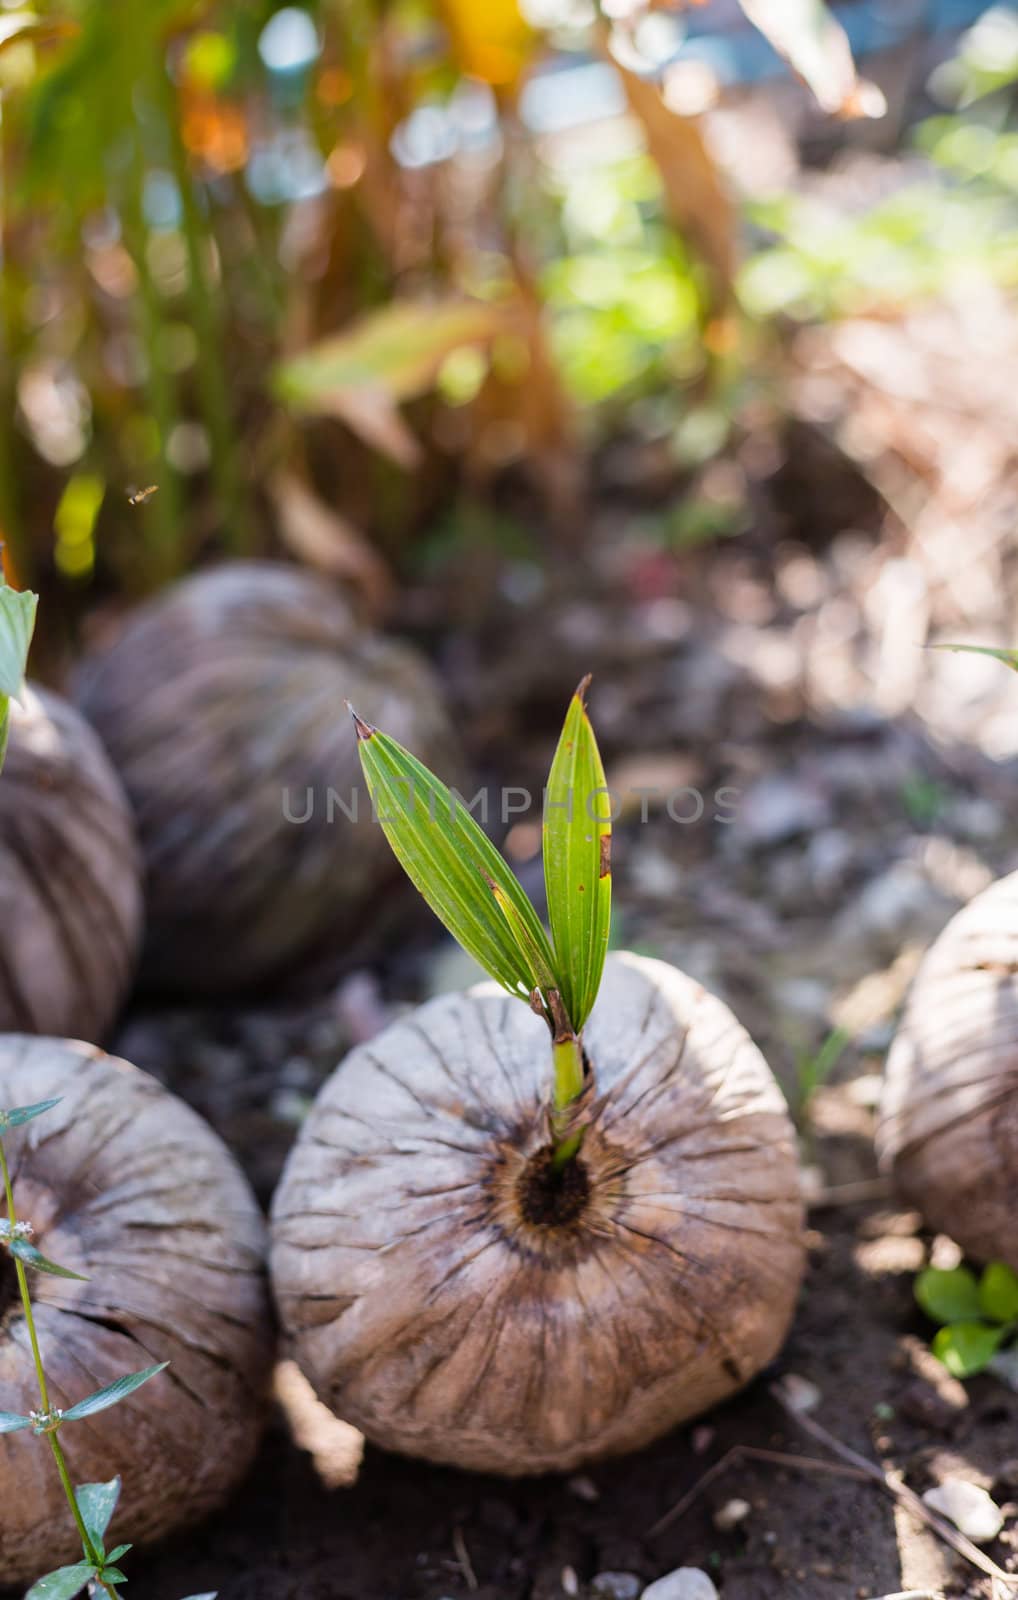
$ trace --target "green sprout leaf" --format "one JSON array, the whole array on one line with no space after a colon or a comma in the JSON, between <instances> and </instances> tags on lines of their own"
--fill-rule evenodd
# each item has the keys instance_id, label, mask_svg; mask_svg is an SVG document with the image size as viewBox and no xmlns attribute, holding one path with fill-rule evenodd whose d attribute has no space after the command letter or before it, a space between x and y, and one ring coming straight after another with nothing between
<instances>
[{"instance_id":1,"label":"green sprout leaf","mask_svg":"<svg viewBox=\"0 0 1018 1600\"><path fill-rule=\"evenodd\" d=\"M14 1433L31 1427L32 1423L31 1418L12 1412L0 1412L0 1434Z\"/></svg>"},{"instance_id":2,"label":"green sprout leaf","mask_svg":"<svg viewBox=\"0 0 1018 1600\"><path fill-rule=\"evenodd\" d=\"M22 1125L52 1109L60 1103L59 1097L30 1105L16 1108L6 1111L0 1111L0 1130Z\"/></svg>"},{"instance_id":3,"label":"green sprout leaf","mask_svg":"<svg viewBox=\"0 0 1018 1600\"><path fill-rule=\"evenodd\" d=\"M983 1370L997 1351L1006 1336L1006 1329L977 1322L958 1322L940 1329L933 1341L932 1351L954 1377L967 1378Z\"/></svg>"},{"instance_id":4,"label":"green sprout leaf","mask_svg":"<svg viewBox=\"0 0 1018 1600\"><path fill-rule=\"evenodd\" d=\"M125 1543L117 1546L109 1552L106 1558L107 1562L114 1562L118 1561L133 1548L133 1544Z\"/></svg>"},{"instance_id":5,"label":"green sprout leaf","mask_svg":"<svg viewBox=\"0 0 1018 1600\"><path fill-rule=\"evenodd\" d=\"M90 1563L82 1562L72 1565L59 1568L40 1579L26 1592L25 1600L73 1600L96 1574L96 1568Z\"/></svg>"},{"instance_id":6,"label":"green sprout leaf","mask_svg":"<svg viewBox=\"0 0 1018 1600\"><path fill-rule=\"evenodd\" d=\"M121 1481L118 1476L106 1482L81 1485L75 1490L75 1497L83 1520L97 1550L101 1554L104 1547L104 1537L120 1497ZM121 1546L107 1558L113 1562L130 1546Z\"/></svg>"},{"instance_id":7,"label":"green sprout leaf","mask_svg":"<svg viewBox=\"0 0 1018 1600\"><path fill-rule=\"evenodd\" d=\"M545 798L543 833L544 871L551 928L563 1004L575 1034L580 1032L592 1009L600 985L609 938L611 909L611 820L604 813L609 806L603 765L585 704L588 677L579 686L571 702L549 774Z\"/></svg>"},{"instance_id":8,"label":"green sprout leaf","mask_svg":"<svg viewBox=\"0 0 1018 1600\"><path fill-rule=\"evenodd\" d=\"M927 1268L917 1276L914 1288L915 1297L921 1307L932 1320L942 1324L973 1323L983 1315L978 1285L974 1274L965 1267L950 1269Z\"/></svg>"},{"instance_id":9,"label":"green sprout leaf","mask_svg":"<svg viewBox=\"0 0 1018 1600\"><path fill-rule=\"evenodd\" d=\"M85 1276L60 1266L47 1258L33 1245L27 1239L12 1239L7 1246L11 1254L21 1260L25 1265L45 1274L78 1281L88 1281Z\"/></svg>"},{"instance_id":10,"label":"green sprout leaf","mask_svg":"<svg viewBox=\"0 0 1018 1600\"><path fill-rule=\"evenodd\" d=\"M408 751L354 714L360 759L381 826L396 857L429 906L462 946L511 994L527 999L535 989L543 991L554 971L554 958L544 928L519 882L460 800Z\"/></svg>"},{"instance_id":11,"label":"green sprout leaf","mask_svg":"<svg viewBox=\"0 0 1018 1600\"><path fill-rule=\"evenodd\" d=\"M37 599L36 595L10 589L0 569L0 768L2 768L7 745L9 729L9 702L20 695L23 683L29 647L34 627Z\"/></svg>"},{"instance_id":12,"label":"green sprout leaf","mask_svg":"<svg viewBox=\"0 0 1018 1600\"><path fill-rule=\"evenodd\" d=\"M116 1566L104 1565L102 1572L103 1578L115 1583L126 1583L128 1580L124 1573Z\"/></svg>"},{"instance_id":13,"label":"green sprout leaf","mask_svg":"<svg viewBox=\"0 0 1018 1600\"><path fill-rule=\"evenodd\" d=\"M170 1363L164 1362L118 1379L63 1412L63 1422L81 1420L119 1403L165 1369Z\"/></svg>"},{"instance_id":14,"label":"green sprout leaf","mask_svg":"<svg viewBox=\"0 0 1018 1600\"><path fill-rule=\"evenodd\" d=\"M1018 649L998 648L959 643L938 643L930 647L934 649L965 653L970 653L984 655L995 658L1013 670L1018 671Z\"/></svg>"},{"instance_id":15,"label":"green sprout leaf","mask_svg":"<svg viewBox=\"0 0 1018 1600\"><path fill-rule=\"evenodd\" d=\"M1018 1275L1005 1263L995 1262L989 1264L984 1270L978 1286L979 1301L983 1315L995 1322L1006 1324L1018 1321Z\"/></svg>"}]
</instances>

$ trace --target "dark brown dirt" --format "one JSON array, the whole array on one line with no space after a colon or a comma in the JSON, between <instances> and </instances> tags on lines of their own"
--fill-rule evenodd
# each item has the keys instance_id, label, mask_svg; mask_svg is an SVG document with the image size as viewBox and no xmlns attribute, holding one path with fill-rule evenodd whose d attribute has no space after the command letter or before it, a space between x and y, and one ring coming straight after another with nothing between
<instances>
[{"instance_id":1,"label":"dark brown dirt","mask_svg":"<svg viewBox=\"0 0 1018 1600\"><path fill-rule=\"evenodd\" d=\"M586 1479L504 1482L428 1467L368 1449L354 1486L330 1491L322 1487L309 1457L291 1444L277 1415L250 1481L223 1515L175 1547L132 1560L133 1591L156 1600L177 1600L197 1586L219 1587L221 1600L453 1600L475 1594L482 1600L554 1600L569 1593L571 1568L582 1594L600 1571L626 1571L648 1581L681 1565L700 1566L712 1575L725 1600L853 1600L929 1584L950 1596L990 1597L985 1580L900 1513L876 1487L827 1474L821 1465L800 1471L737 1460L665 1533L652 1537L650 1527L733 1445L748 1445L824 1457L769 1396L775 1374L792 1370L818 1385L822 1397L814 1415L845 1443L904 1476L920 1492L950 1469L992 1486L1002 1504L1018 1489L1005 1464L1018 1450L1018 1398L989 1378L970 1384L967 1396L922 1358L920 1339L927 1331L913 1305L910 1282L921 1247L913 1217L883 1206L823 1213L823 1231L813 1233L810 1269L794 1331L780 1364L727 1406L635 1457L591 1469ZM719 1532L712 1518L733 1497L749 1501L751 1512L735 1531ZM1018 1538L987 1549L1001 1565L1018 1568ZM464 1547L476 1586L463 1567Z\"/></svg>"}]
</instances>

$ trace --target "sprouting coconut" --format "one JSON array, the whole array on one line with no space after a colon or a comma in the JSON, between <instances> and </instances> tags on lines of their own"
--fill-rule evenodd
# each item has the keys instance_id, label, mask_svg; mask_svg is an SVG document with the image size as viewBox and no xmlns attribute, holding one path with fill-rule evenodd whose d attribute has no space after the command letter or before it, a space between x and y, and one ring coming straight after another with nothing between
<instances>
[{"instance_id":1,"label":"sprouting coconut","mask_svg":"<svg viewBox=\"0 0 1018 1600\"><path fill-rule=\"evenodd\" d=\"M142 914L141 863L126 795L95 733L73 708L58 697L37 689L26 689L21 704L12 703L6 763L0 788L0 1031L25 1031L100 1040L120 1007L134 971L141 935Z\"/></svg>"},{"instance_id":2,"label":"sprouting coconut","mask_svg":"<svg viewBox=\"0 0 1018 1600\"><path fill-rule=\"evenodd\" d=\"M250 987L326 957L360 931L393 867L384 840L371 820L356 757L337 729L336 706L355 695L398 728L417 726L429 758L455 761L455 744L436 683L418 654L359 627L340 592L311 573L279 564L239 562L180 582L127 618L120 634L85 660L76 679L76 698L110 752L135 810L147 877L148 922L142 977L153 987L215 994Z\"/></svg>"},{"instance_id":3,"label":"sprouting coconut","mask_svg":"<svg viewBox=\"0 0 1018 1600\"><path fill-rule=\"evenodd\" d=\"M758 1050L724 1004L673 967L626 953L605 959L610 917L610 824L597 816L605 779L580 689L571 705L548 783L544 853L551 939L504 861L442 784L391 739L358 720L359 749L385 831L407 872L461 942L499 981L432 1001L349 1055L322 1090L292 1153L274 1204L271 1263L279 1314L296 1358L322 1398L381 1446L473 1469L514 1474L570 1469L582 1461L634 1449L738 1389L777 1353L792 1314L802 1269L801 1209L794 1136L779 1089Z\"/></svg>"},{"instance_id":4,"label":"sprouting coconut","mask_svg":"<svg viewBox=\"0 0 1018 1600\"><path fill-rule=\"evenodd\" d=\"M52 1406L72 1414L60 1428L60 1440L74 1484L123 1478L124 1494L116 1525L118 1540L152 1540L211 1511L245 1472L257 1441L273 1340L263 1278L263 1225L255 1200L227 1149L195 1113L136 1068L80 1043L7 1034L0 1039L0 1107L46 1111L3 1133L17 1217L31 1221L31 1247L81 1279L33 1270L31 1296ZM63 1561L81 1560L80 1546L48 1448L31 1430L0 1433L0 1586L25 1582ZM0 1414L29 1414L39 1406L38 1380L10 1249L0 1247ZM118 1407L74 1421L74 1404L128 1372L169 1361L169 1369ZM0 1193L0 1219L9 1213Z\"/></svg>"},{"instance_id":5,"label":"sprouting coconut","mask_svg":"<svg viewBox=\"0 0 1018 1600\"><path fill-rule=\"evenodd\" d=\"M1018 873L1011 873L978 895L950 921L921 964L888 1059L877 1140L881 1163L891 1172L902 1195L920 1210L930 1226L950 1235L976 1260L1005 1262L1018 1271Z\"/></svg>"}]
</instances>

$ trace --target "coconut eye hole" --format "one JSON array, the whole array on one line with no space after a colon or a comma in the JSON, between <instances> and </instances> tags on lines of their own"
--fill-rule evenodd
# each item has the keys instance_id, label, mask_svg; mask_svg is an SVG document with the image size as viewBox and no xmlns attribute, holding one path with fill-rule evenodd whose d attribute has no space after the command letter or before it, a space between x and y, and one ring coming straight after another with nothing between
<instances>
[{"instance_id":1,"label":"coconut eye hole","mask_svg":"<svg viewBox=\"0 0 1018 1600\"><path fill-rule=\"evenodd\" d=\"M591 1195L591 1184L587 1167L581 1155L563 1165L556 1162L553 1146L548 1145L537 1151L527 1162L516 1181L517 1201L522 1221L532 1227L553 1229L567 1228L581 1219L589 1206Z\"/></svg>"}]
</instances>

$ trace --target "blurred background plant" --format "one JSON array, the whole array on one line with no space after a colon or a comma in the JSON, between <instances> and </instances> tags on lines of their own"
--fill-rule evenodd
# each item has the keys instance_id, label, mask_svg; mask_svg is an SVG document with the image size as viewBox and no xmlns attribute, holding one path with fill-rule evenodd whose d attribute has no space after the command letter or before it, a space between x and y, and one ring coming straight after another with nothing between
<instances>
[{"instance_id":1,"label":"blurred background plant","mask_svg":"<svg viewBox=\"0 0 1018 1600\"><path fill-rule=\"evenodd\" d=\"M315 567L354 582L377 612L421 528L493 526L488 513L455 514L503 487L567 548L583 526L586 461L602 440L633 428L661 441L674 467L700 466L722 449L752 382L762 318L831 316L879 300L923 295L990 256L999 281L1018 276L1018 135L1006 132L1018 62L1018 28L1009 10L992 9L930 84L947 109L917 128L915 167L877 207L831 215L802 188L762 198L746 143L734 150L725 111L747 93L739 81L779 73L804 80L816 107L893 142L901 131L880 90L855 74L848 35L888 7L845 6L844 26L816 0L664 5L650 0L492 0L315 0L299 6L220 0L70 0L41 12L0 3L0 173L3 285L0 337L0 521L11 581L56 591L53 617L73 618L96 595L146 592L208 554L288 551ZM666 536L680 546L740 529L743 510L722 497L677 510ZM877 45L960 25L987 8L946 1L900 8Z\"/></svg>"}]
</instances>

